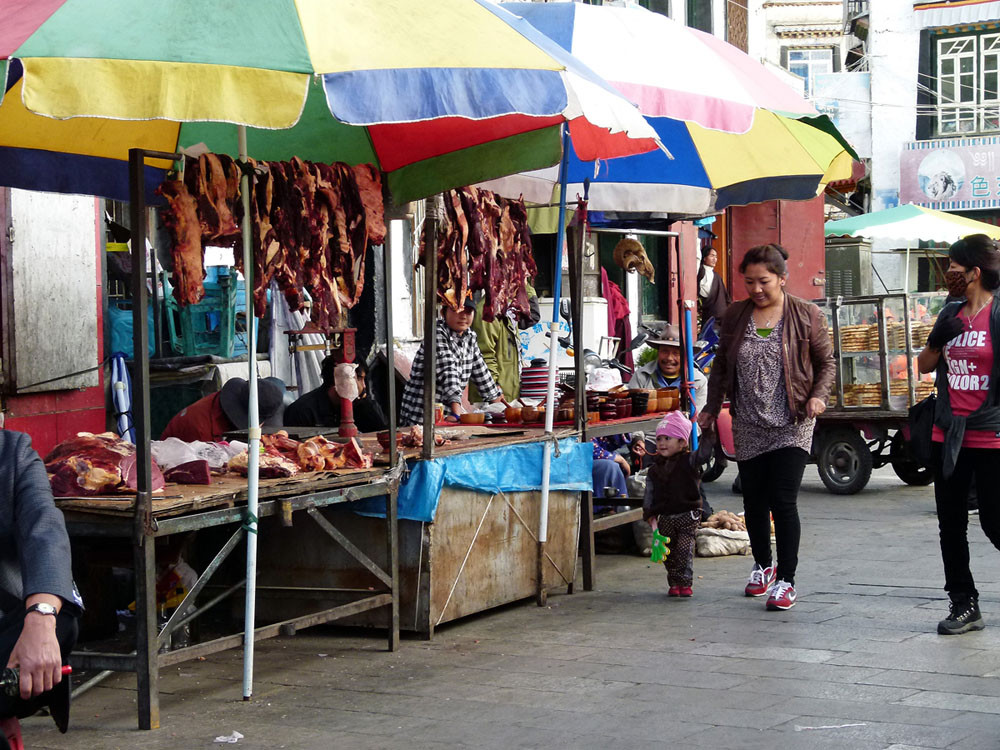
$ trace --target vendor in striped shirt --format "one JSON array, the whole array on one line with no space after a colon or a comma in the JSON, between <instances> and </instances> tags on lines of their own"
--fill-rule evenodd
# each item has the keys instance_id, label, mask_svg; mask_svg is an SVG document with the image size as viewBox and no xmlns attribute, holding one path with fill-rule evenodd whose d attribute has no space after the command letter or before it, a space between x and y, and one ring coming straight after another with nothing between
<instances>
[{"instance_id":1,"label":"vendor in striped shirt","mask_svg":"<svg viewBox=\"0 0 1000 750\"><path fill-rule=\"evenodd\" d=\"M484 400L496 403L502 401L502 394L487 366L480 351L476 334L470 329L475 315L475 305L470 297L465 302L464 307L457 311L445 305L436 327L436 400L446 406L446 419L456 420L463 411L462 396L466 386L471 380ZM400 420L402 426L420 424L423 419L424 387L424 347L422 343L413 361L409 380L404 390Z\"/></svg>"}]
</instances>

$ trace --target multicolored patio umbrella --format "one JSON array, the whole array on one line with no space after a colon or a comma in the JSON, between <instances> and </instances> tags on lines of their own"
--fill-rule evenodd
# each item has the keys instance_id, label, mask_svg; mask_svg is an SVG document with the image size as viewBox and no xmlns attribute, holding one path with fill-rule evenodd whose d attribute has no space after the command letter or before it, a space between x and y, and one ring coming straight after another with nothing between
<instances>
[{"instance_id":1,"label":"multicolored patio umbrella","mask_svg":"<svg viewBox=\"0 0 1000 750\"><path fill-rule=\"evenodd\" d=\"M245 0L241 3L170 0L141 5L125 0L36 0L10 11L0 21L0 61L7 60L0 112L0 172L9 186L127 198L127 148L136 147L171 152L203 144L213 151L237 156L236 124L248 126L248 150L255 158L372 163L386 173L393 196L401 203L459 185L558 162L561 124L568 121L576 154L585 160L639 153L656 148L655 133L626 99L527 23L486 0L386 0L360 3L350 0ZM166 163L148 173L150 186L161 181Z\"/></svg>"},{"instance_id":2,"label":"multicolored patio umbrella","mask_svg":"<svg viewBox=\"0 0 1000 750\"><path fill-rule=\"evenodd\" d=\"M570 156L570 192L582 193L582 180L590 179L590 210L702 215L729 207L774 199L804 200L815 196L826 182L848 176L855 154L826 117L819 116L810 103L763 66L729 44L640 7L593 6L579 3L513 3L502 5L520 15L636 101L674 158L658 152L596 164ZM523 193L528 201L549 203L558 177L554 167L485 184L503 194Z\"/></svg>"},{"instance_id":3,"label":"multicolored patio umbrella","mask_svg":"<svg viewBox=\"0 0 1000 750\"><path fill-rule=\"evenodd\" d=\"M568 3L503 2L501 6L524 18L563 48L572 52L638 105L646 116L678 119L725 132L742 133L749 131L760 108L794 117L817 116L816 108L769 70L726 41L634 4L623 7Z\"/></svg>"}]
</instances>

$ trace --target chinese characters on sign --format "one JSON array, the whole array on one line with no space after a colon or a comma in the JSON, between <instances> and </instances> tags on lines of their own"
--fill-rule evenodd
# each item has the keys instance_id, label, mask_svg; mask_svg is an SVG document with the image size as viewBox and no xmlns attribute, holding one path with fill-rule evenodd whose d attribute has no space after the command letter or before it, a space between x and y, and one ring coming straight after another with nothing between
<instances>
[{"instance_id":1,"label":"chinese characters on sign","mask_svg":"<svg viewBox=\"0 0 1000 750\"><path fill-rule=\"evenodd\" d=\"M989 208L1000 207L1000 160L996 157L1000 146L1000 137L990 137L945 139L905 143L901 156L900 171L900 204L909 203L942 210Z\"/></svg>"}]
</instances>

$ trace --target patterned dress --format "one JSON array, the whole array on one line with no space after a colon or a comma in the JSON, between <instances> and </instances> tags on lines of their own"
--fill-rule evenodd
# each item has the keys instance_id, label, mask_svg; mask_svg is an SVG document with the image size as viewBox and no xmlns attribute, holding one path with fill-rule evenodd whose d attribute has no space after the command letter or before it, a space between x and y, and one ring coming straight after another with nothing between
<instances>
[{"instance_id":1,"label":"patterned dress","mask_svg":"<svg viewBox=\"0 0 1000 750\"><path fill-rule=\"evenodd\" d=\"M766 337L759 336L751 315L737 358L736 368L737 378L733 424L736 461L745 461L765 453L785 447L799 447L808 452L811 448L815 419L794 420L789 408L782 354L782 335L784 320L780 320Z\"/></svg>"}]
</instances>

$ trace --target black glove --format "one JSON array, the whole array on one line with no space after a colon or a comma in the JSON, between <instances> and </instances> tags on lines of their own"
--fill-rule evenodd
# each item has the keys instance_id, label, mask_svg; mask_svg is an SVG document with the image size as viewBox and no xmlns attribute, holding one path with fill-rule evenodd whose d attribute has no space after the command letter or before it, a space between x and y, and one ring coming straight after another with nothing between
<instances>
[{"instance_id":1,"label":"black glove","mask_svg":"<svg viewBox=\"0 0 1000 750\"><path fill-rule=\"evenodd\" d=\"M963 322L956 316L950 316L944 317L940 317L936 322L927 340L927 344L928 348L940 351L950 341L959 335L962 331L964 327Z\"/></svg>"}]
</instances>

